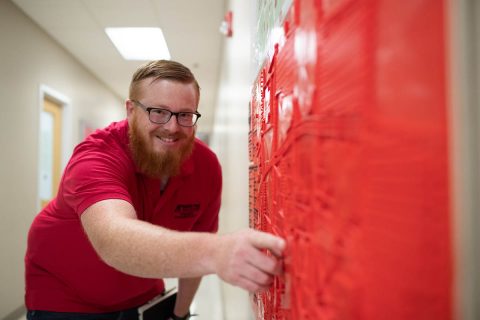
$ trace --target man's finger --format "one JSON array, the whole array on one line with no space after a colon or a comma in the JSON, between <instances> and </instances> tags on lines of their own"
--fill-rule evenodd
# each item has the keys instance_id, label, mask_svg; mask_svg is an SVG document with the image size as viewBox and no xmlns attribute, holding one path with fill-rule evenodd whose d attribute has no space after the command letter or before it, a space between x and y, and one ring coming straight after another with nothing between
<instances>
[{"instance_id":1,"label":"man's finger","mask_svg":"<svg viewBox=\"0 0 480 320\"><path fill-rule=\"evenodd\" d=\"M259 231L256 231L251 238L254 246L260 249L269 249L275 256L280 257L282 256L286 245L285 240L281 238L268 233L263 232Z\"/></svg>"},{"instance_id":2,"label":"man's finger","mask_svg":"<svg viewBox=\"0 0 480 320\"><path fill-rule=\"evenodd\" d=\"M273 278L271 274L265 272L255 266L247 264L242 270L241 277L242 277L246 278L260 286L264 287L269 286L273 282Z\"/></svg>"},{"instance_id":3,"label":"man's finger","mask_svg":"<svg viewBox=\"0 0 480 320\"><path fill-rule=\"evenodd\" d=\"M247 262L259 269L270 274L275 274L275 275L279 274L277 266L278 262L276 258L266 255L257 248L252 248L247 257Z\"/></svg>"}]
</instances>

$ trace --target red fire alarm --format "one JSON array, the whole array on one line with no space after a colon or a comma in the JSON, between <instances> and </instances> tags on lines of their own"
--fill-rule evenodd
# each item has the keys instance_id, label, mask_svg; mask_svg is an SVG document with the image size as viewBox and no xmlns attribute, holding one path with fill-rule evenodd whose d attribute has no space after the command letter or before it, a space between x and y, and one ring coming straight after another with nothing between
<instances>
[{"instance_id":1,"label":"red fire alarm","mask_svg":"<svg viewBox=\"0 0 480 320\"><path fill-rule=\"evenodd\" d=\"M220 32L227 37L232 37L233 33L233 26L232 22L233 18L233 14L232 11L228 11L225 15L223 20L220 26Z\"/></svg>"}]
</instances>

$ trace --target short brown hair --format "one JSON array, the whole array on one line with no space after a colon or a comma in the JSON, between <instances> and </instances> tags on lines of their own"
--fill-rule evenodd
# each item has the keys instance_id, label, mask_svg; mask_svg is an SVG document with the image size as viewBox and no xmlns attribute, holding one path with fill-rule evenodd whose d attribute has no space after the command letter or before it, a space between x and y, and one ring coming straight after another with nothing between
<instances>
[{"instance_id":1,"label":"short brown hair","mask_svg":"<svg viewBox=\"0 0 480 320\"><path fill-rule=\"evenodd\" d=\"M186 84L193 83L197 92L197 102L200 97L200 88L197 81L189 68L178 62L167 60L154 60L156 61L151 61L139 67L133 75L132 78L129 89L129 99L135 99L138 92L138 83L143 80L149 78L153 78L151 82L163 79L180 82Z\"/></svg>"}]
</instances>

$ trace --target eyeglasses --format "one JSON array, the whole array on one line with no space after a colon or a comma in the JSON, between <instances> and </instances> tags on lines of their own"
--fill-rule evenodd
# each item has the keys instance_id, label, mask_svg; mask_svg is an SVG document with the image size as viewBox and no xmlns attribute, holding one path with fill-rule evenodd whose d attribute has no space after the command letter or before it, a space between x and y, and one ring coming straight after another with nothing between
<instances>
[{"instance_id":1,"label":"eyeglasses","mask_svg":"<svg viewBox=\"0 0 480 320\"><path fill-rule=\"evenodd\" d=\"M149 115L149 120L154 123L159 124L164 124L168 123L172 116L175 115L178 125L185 127L193 127L201 116L201 114L197 112L173 112L169 110L161 108L148 107L136 100L130 100L139 106L146 111Z\"/></svg>"}]
</instances>

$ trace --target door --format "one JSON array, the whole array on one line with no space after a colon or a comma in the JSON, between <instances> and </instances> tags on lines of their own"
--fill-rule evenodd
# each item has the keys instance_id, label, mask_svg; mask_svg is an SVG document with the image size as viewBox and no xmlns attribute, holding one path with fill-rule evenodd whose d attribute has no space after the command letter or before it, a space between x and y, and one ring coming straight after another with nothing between
<instances>
[{"instance_id":1,"label":"door","mask_svg":"<svg viewBox=\"0 0 480 320\"><path fill-rule=\"evenodd\" d=\"M44 97L43 108L40 117L40 182L39 191L41 208L45 207L51 199L55 197L57 192L61 174L61 148L62 126L62 105Z\"/></svg>"}]
</instances>

